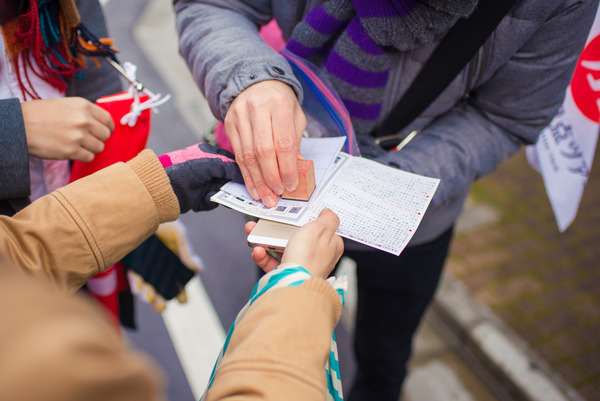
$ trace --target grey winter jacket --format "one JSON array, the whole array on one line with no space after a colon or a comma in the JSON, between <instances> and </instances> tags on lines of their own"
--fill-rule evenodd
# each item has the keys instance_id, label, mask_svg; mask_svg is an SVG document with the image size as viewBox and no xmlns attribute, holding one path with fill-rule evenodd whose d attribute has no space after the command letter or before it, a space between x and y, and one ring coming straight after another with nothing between
<instances>
[{"instance_id":1,"label":"grey winter jacket","mask_svg":"<svg viewBox=\"0 0 600 401\"><path fill-rule=\"evenodd\" d=\"M29 204L28 197L30 193L29 164L26 137L19 99L0 99L0 214L12 214ZM100 68L96 67L92 61L88 61L88 67L83 72L83 78L74 77L66 92L66 96L80 96L94 102L99 97L119 92L123 88L118 74L106 63L101 63ZM101 7L98 1L82 0L75 1L83 24L99 37L108 37L107 31Z\"/></svg>"},{"instance_id":2,"label":"grey winter jacket","mask_svg":"<svg viewBox=\"0 0 600 401\"><path fill-rule=\"evenodd\" d=\"M384 152L369 138L359 138L362 155L411 172L442 179L440 185L423 220L410 245L420 244L434 239L450 227L458 216L473 181L495 170L500 163L520 150L522 145L534 143L541 129L548 124L562 103L570 79L596 13L598 0L518 0L477 54L448 87L417 119L404 129L404 134L419 128L420 133L400 152ZM311 9L324 1L214 0L174 0L181 52L217 118L223 120L231 101L249 85L266 79L278 79L291 85L301 101L302 91L285 60L262 41L257 33L257 28L275 18L287 40L295 25ZM436 46L437 42L399 54L389 77L381 122L400 98ZM286 73L282 76L273 70L274 65Z\"/></svg>"}]
</instances>

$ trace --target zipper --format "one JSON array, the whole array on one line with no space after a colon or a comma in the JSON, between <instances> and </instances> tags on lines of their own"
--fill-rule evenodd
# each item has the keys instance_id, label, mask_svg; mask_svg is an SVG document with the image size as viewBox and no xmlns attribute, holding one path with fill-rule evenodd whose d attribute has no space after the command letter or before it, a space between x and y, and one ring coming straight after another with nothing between
<instances>
[{"instance_id":1,"label":"zipper","mask_svg":"<svg viewBox=\"0 0 600 401\"><path fill-rule=\"evenodd\" d=\"M467 67L469 71L466 78L466 88L465 92L460 101L459 101L462 109L465 110L470 96L470 92L475 88L476 88L480 81L483 69L483 65L485 62L487 51L487 40L480 48L477 52L473 58L469 63Z\"/></svg>"},{"instance_id":2,"label":"zipper","mask_svg":"<svg viewBox=\"0 0 600 401\"><path fill-rule=\"evenodd\" d=\"M487 51L487 40L477 52L475 58L471 64L471 70L469 74L469 80L466 93L468 93L476 87L480 82L483 69L483 65L485 62Z\"/></svg>"}]
</instances>

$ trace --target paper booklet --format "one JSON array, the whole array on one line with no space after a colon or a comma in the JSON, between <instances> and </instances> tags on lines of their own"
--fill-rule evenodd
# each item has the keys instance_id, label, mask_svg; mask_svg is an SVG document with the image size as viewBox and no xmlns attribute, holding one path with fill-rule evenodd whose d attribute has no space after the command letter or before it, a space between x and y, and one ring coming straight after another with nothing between
<instances>
[{"instance_id":1,"label":"paper booklet","mask_svg":"<svg viewBox=\"0 0 600 401\"><path fill-rule=\"evenodd\" d=\"M340 224L337 234L346 238L395 255L399 255L413 236L439 184L439 179L431 178L399 170L368 159L349 155L340 151L345 141L345 137L332 137L328 138L303 138L301 144L301 154L314 163L316 188L308 201L280 199L276 207L268 208L263 203L252 198L243 184L231 183L225 184L218 193L211 197L213 201L250 216L301 226L315 219L323 208L330 208L340 217Z\"/></svg>"}]
</instances>

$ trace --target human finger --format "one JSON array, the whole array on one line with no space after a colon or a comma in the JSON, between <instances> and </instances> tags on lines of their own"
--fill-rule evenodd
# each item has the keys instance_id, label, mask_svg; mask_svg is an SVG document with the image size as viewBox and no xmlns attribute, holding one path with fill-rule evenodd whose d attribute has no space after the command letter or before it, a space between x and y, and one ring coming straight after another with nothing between
<instances>
[{"instance_id":1,"label":"human finger","mask_svg":"<svg viewBox=\"0 0 600 401\"><path fill-rule=\"evenodd\" d=\"M154 308L157 312L161 312L165 310L167 305L166 300L159 294L157 294L152 302L152 304Z\"/></svg>"},{"instance_id":2,"label":"human finger","mask_svg":"<svg viewBox=\"0 0 600 401\"><path fill-rule=\"evenodd\" d=\"M244 161L242 144L236 124L235 117L230 116L234 113L230 110L224 122L226 133L233 150L235 159L237 163L249 193L254 199L258 200L260 199L260 195L257 190L249 170L246 166Z\"/></svg>"},{"instance_id":3,"label":"human finger","mask_svg":"<svg viewBox=\"0 0 600 401\"><path fill-rule=\"evenodd\" d=\"M277 195L283 193L283 185L280 178L275 146L273 142L272 121L273 115L281 106L283 100L296 95L288 85L276 80L267 80L251 85L235 98L230 107L225 118L227 136L231 139L239 140L239 149L236 153L236 161L247 168L252 180L252 185L246 184L253 197L260 199L269 207L275 207L278 200ZM236 132L230 132L230 128L235 128Z\"/></svg>"},{"instance_id":4,"label":"human finger","mask_svg":"<svg viewBox=\"0 0 600 401\"><path fill-rule=\"evenodd\" d=\"M252 221L250 221L246 223L244 227L246 234L250 234L250 233L255 226L256 226L256 222Z\"/></svg>"},{"instance_id":5,"label":"human finger","mask_svg":"<svg viewBox=\"0 0 600 401\"><path fill-rule=\"evenodd\" d=\"M113 119L110 113L101 107L95 104L92 104L92 110L91 108L92 117L101 124L109 129L109 133L114 130L115 126Z\"/></svg>"},{"instance_id":6,"label":"human finger","mask_svg":"<svg viewBox=\"0 0 600 401\"><path fill-rule=\"evenodd\" d=\"M275 131L272 122L275 117L272 113L264 113L258 111L250 114L250 121L253 133L253 145L258 166L265 182L270 191L277 195L281 195L284 189L279 171L278 157L274 141Z\"/></svg>"},{"instance_id":7,"label":"human finger","mask_svg":"<svg viewBox=\"0 0 600 401\"><path fill-rule=\"evenodd\" d=\"M294 117L294 121L296 133L298 153L300 153L300 143L304 133L306 129L307 121L306 116L299 103L297 103L295 109Z\"/></svg>"},{"instance_id":8,"label":"human finger","mask_svg":"<svg viewBox=\"0 0 600 401\"><path fill-rule=\"evenodd\" d=\"M268 254L265 248L259 247L255 247L252 252L251 256L255 264L256 264L266 273L267 273L276 268L280 263L279 261L272 256Z\"/></svg>"},{"instance_id":9,"label":"human finger","mask_svg":"<svg viewBox=\"0 0 600 401\"><path fill-rule=\"evenodd\" d=\"M333 259L339 259L343 250L343 242L336 232L339 227L340 221L338 216L330 209L326 208L321 211L317 219L312 222L307 224L305 230L300 234L313 238L317 243L313 245L316 247L314 255L317 255L320 250L325 253L324 258L325 260L328 255ZM306 237L302 239L306 242Z\"/></svg>"},{"instance_id":10,"label":"human finger","mask_svg":"<svg viewBox=\"0 0 600 401\"><path fill-rule=\"evenodd\" d=\"M330 209L325 209L320 214L318 218L312 222L305 225L292 236L288 242L287 246L282 258L283 264L288 262L301 265L315 275L325 277L329 274L341 256L343 249L343 241L335 232L339 226L339 218Z\"/></svg>"},{"instance_id":11,"label":"human finger","mask_svg":"<svg viewBox=\"0 0 600 401\"><path fill-rule=\"evenodd\" d=\"M272 121L273 140L279 168L280 175L286 190L291 191L296 190L298 183L297 158L297 154L299 150L300 142L296 132L296 128L294 122L294 108L292 104L287 107L281 107L278 112L273 114Z\"/></svg>"},{"instance_id":12,"label":"human finger","mask_svg":"<svg viewBox=\"0 0 600 401\"><path fill-rule=\"evenodd\" d=\"M157 294L156 291L153 286L144 281L142 284L142 288L140 292L140 298L147 303L153 303L156 298Z\"/></svg>"},{"instance_id":13,"label":"human finger","mask_svg":"<svg viewBox=\"0 0 600 401\"><path fill-rule=\"evenodd\" d=\"M112 132L112 129L96 120L92 120L88 125L88 129L89 133L99 140L105 142L110 136Z\"/></svg>"},{"instance_id":14,"label":"human finger","mask_svg":"<svg viewBox=\"0 0 600 401\"><path fill-rule=\"evenodd\" d=\"M332 210L328 208L324 208L319 214L318 218L314 221L322 223L332 235L339 227L340 221L339 217Z\"/></svg>"},{"instance_id":15,"label":"human finger","mask_svg":"<svg viewBox=\"0 0 600 401\"><path fill-rule=\"evenodd\" d=\"M273 207L278 203L277 194L273 192L265 180L261 165L269 166L269 162L261 160L267 157L268 151L263 150L267 145L264 144L265 138L262 138L258 133L263 125L251 126L250 123L256 124L256 120L253 116L251 121L242 122L237 126L242 149L242 157L243 163L251 177L256 192L252 194L254 196L258 194L258 199L261 199L267 207ZM258 138L261 148L263 155L259 155L256 145L255 136ZM277 170L277 165L265 168ZM275 189L280 190L277 186Z\"/></svg>"},{"instance_id":16,"label":"human finger","mask_svg":"<svg viewBox=\"0 0 600 401\"><path fill-rule=\"evenodd\" d=\"M178 294L177 294L176 298L180 304L184 304L187 303L188 299L185 289L184 289Z\"/></svg>"},{"instance_id":17,"label":"human finger","mask_svg":"<svg viewBox=\"0 0 600 401\"><path fill-rule=\"evenodd\" d=\"M92 134L88 132L83 137L81 140L81 147L85 149L94 154L101 152L104 148L104 142Z\"/></svg>"},{"instance_id":18,"label":"human finger","mask_svg":"<svg viewBox=\"0 0 600 401\"><path fill-rule=\"evenodd\" d=\"M69 156L69 159L84 162L90 162L94 159L95 155L95 153L87 149L82 146L78 146Z\"/></svg>"},{"instance_id":19,"label":"human finger","mask_svg":"<svg viewBox=\"0 0 600 401\"><path fill-rule=\"evenodd\" d=\"M144 282L141 276L131 270L127 269L127 274L130 288L133 294L137 296L138 295L142 292L143 288Z\"/></svg>"}]
</instances>

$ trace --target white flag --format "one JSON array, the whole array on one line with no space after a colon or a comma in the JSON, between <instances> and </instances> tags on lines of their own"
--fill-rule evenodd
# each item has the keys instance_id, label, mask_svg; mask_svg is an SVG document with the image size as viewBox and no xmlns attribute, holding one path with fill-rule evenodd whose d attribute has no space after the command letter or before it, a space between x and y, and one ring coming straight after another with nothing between
<instances>
[{"instance_id":1,"label":"white flag","mask_svg":"<svg viewBox=\"0 0 600 401\"><path fill-rule=\"evenodd\" d=\"M575 218L591 167L598 137L600 114L600 8L599 10L582 53L579 59L571 82L567 90L564 102L558 113L549 125L542 132L536 144L526 148L529 163L542 174L546 189L560 232L564 232Z\"/></svg>"}]
</instances>

